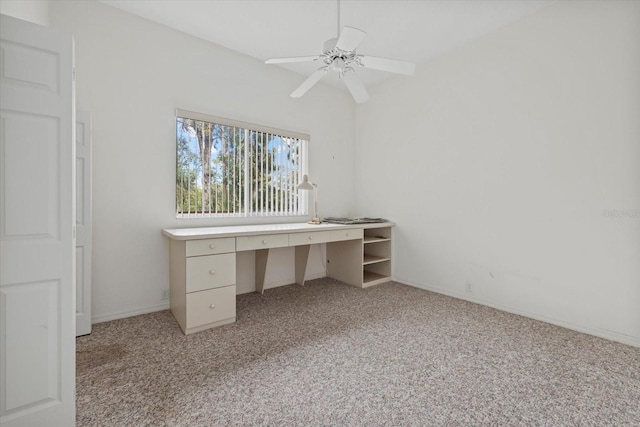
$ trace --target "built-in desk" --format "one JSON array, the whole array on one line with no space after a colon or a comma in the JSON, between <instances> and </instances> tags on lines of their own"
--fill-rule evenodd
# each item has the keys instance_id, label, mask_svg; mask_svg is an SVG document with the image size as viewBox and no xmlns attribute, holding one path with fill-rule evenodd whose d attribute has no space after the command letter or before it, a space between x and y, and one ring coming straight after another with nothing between
<instances>
[{"instance_id":1,"label":"built-in desk","mask_svg":"<svg viewBox=\"0 0 640 427\"><path fill-rule=\"evenodd\" d=\"M263 293L266 268L271 248L295 247L295 280L300 286L304 284L310 244L327 243L327 276L358 287L370 286L391 280L391 223L358 224L354 225L293 223L258 225L175 229L165 229L161 232L170 239L170 306L173 314L185 334L196 332L235 321L236 269L236 252L255 251L255 286L257 292Z\"/></svg>"}]
</instances>

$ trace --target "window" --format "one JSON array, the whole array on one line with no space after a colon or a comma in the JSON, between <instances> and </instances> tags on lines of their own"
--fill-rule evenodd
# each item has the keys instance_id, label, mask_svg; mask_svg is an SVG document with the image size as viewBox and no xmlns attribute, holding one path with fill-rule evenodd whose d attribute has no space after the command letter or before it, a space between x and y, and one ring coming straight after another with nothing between
<instances>
[{"instance_id":1,"label":"window","mask_svg":"<svg viewBox=\"0 0 640 427\"><path fill-rule=\"evenodd\" d=\"M239 217L282 216L307 215L305 192L298 192L297 187L306 171L308 135L234 121L181 110L176 110L176 140L177 144L176 167L176 218Z\"/></svg>"}]
</instances>

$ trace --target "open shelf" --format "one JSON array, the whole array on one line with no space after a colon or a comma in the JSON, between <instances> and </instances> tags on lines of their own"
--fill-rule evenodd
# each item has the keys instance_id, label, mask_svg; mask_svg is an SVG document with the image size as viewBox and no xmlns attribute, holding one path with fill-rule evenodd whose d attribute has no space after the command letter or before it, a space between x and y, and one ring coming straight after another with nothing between
<instances>
[{"instance_id":1,"label":"open shelf","mask_svg":"<svg viewBox=\"0 0 640 427\"><path fill-rule=\"evenodd\" d=\"M362 249L362 267L363 271L362 282L363 287L371 286L387 282L391 280L391 249L392 227L388 225L368 228L365 228L364 233Z\"/></svg>"},{"instance_id":2,"label":"open shelf","mask_svg":"<svg viewBox=\"0 0 640 427\"><path fill-rule=\"evenodd\" d=\"M373 243L378 242L389 241L392 239L378 236L364 236L364 244Z\"/></svg>"},{"instance_id":3,"label":"open shelf","mask_svg":"<svg viewBox=\"0 0 640 427\"><path fill-rule=\"evenodd\" d=\"M392 279L388 276L380 274L365 270L363 273L363 287L371 286L389 281Z\"/></svg>"},{"instance_id":4,"label":"open shelf","mask_svg":"<svg viewBox=\"0 0 640 427\"><path fill-rule=\"evenodd\" d=\"M362 224L362 238L327 243L327 275L334 278L358 287L368 287L388 282L392 279L392 228L395 224L388 223Z\"/></svg>"},{"instance_id":5,"label":"open shelf","mask_svg":"<svg viewBox=\"0 0 640 427\"><path fill-rule=\"evenodd\" d=\"M364 254L363 261L363 265L366 265L390 260L390 258L388 257L384 257L368 254Z\"/></svg>"}]
</instances>

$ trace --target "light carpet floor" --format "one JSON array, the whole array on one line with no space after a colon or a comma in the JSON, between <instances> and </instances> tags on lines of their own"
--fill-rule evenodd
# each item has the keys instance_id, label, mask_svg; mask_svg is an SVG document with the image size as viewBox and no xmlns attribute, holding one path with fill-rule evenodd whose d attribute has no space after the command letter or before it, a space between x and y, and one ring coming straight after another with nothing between
<instances>
[{"instance_id":1,"label":"light carpet floor","mask_svg":"<svg viewBox=\"0 0 640 427\"><path fill-rule=\"evenodd\" d=\"M237 297L237 323L184 337L169 310L95 325L91 335L77 338L77 425L85 426L487 426L640 426L640 349L601 339L494 309L392 282L367 289L358 289L330 279L319 279L302 286L294 285L267 290L264 295L248 294Z\"/></svg>"}]
</instances>

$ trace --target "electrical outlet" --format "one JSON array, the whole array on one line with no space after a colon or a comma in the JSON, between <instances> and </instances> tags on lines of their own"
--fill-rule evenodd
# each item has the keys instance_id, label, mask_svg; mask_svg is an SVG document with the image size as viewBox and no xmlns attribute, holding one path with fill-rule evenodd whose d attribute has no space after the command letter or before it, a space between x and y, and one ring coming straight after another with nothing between
<instances>
[{"instance_id":1,"label":"electrical outlet","mask_svg":"<svg viewBox=\"0 0 640 427\"><path fill-rule=\"evenodd\" d=\"M161 299L164 300L168 300L170 297L170 293L169 289L164 289L163 291L162 289Z\"/></svg>"},{"instance_id":2,"label":"electrical outlet","mask_svg":"<svg viewBox=\"0 0 640 427\"><path fill-rule=\"evenodd\" d=\"M471 282L466 282L465 290L469 293L473 293L473 287Z\"/></svg>"}]
</instances>

